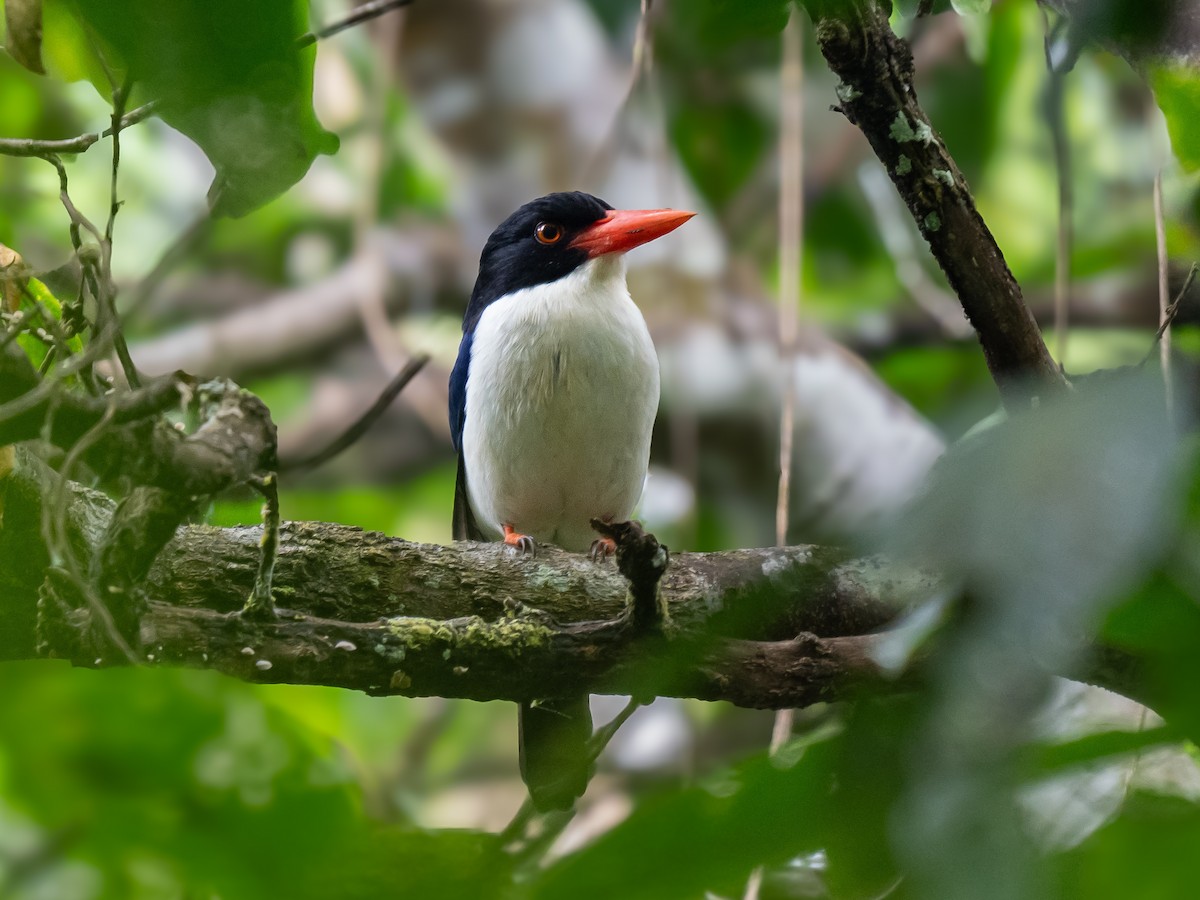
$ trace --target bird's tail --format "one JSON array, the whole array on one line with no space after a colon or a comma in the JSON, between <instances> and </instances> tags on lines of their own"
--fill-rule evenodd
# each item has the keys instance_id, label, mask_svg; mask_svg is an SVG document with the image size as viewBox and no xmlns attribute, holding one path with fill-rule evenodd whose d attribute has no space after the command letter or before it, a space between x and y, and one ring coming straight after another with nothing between
<instances>
[{"instance_id":1,"label":"bird's tail","mask_svg":"<svg viewBox=\"0 0 1200 900\"><path fill-rule=\"evenodd\" d=\"M535 704L521 703L519 710L519 737L520 771L535 807L540 811L569 809L586 788L591 775L593 762L588 751L588 743L592 735L592 723L588 695L539 701Z\"/></svg>"}]
</instances>

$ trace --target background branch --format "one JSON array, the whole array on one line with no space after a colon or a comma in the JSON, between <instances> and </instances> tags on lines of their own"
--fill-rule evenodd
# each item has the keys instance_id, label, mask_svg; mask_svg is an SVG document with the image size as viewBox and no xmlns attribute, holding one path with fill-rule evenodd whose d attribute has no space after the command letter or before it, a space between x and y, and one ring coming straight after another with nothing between
<instances>
[{"instance_id":1,"label":"background branch","mask_svg":"<svg viewBox=\"0 0 1200 900\"><path fill-rule=\"evenodd\" d=\"M804 4L814 23L819 48L833 72L840 78L837 108L862 130L901 195L978 334L991 373L1007 403L1025 403L1028 393L1062 388L1066 382L1051 357L996 242L980 216L963 176L916 99L912 55L907 43L896 36L888 23L888 10L874 0L805 0Z\"/></svg>"}]
</instances>

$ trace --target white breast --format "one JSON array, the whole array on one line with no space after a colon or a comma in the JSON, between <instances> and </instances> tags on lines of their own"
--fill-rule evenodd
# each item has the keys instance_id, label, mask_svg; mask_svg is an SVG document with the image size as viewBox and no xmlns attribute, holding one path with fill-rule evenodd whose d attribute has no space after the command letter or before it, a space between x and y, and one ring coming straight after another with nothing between
<instances>
[{"instance_id":1,"label":"white breast","mask_svg":"<svg viewBox=\"0 0 1200 900\"><path fill-rule=\"evenodd\" d=\"M590 517L630 518L641 494L647 469L652 428L659 399L659 367L645 322L626 290L623 256L602 256L587 262L566 278L511 294L489 305L478 320L473 340L462 443L470 502L480 528L491 538L500 537L504 523L541 541L578 551L587 549L596 536L589 526Z\"/></svg>"}]
</instances>

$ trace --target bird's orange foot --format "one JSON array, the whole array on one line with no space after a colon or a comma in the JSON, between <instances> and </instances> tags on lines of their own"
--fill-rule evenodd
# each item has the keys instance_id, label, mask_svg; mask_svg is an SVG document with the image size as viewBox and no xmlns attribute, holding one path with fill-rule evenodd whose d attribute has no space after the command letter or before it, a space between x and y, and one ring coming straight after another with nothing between
<instances>
[{"instance_id":1,"label":"bird's orange foot","mask_svg":"<svg viewBox=\"0 0 1200 900\"><path fill-rule=\"evenodd\" d=\"M507 523L502 526L504 535L503 542L508 546L512 548L519 554L532 556L536 554L536 545L534 540L531 536L517 532L512 525Z\"/></svg>"},{"instance_id":2,"label":"bird's orange foot","mask_svg":"<svg viewBox=\"0 0 1200 900\"><path fill-rule=\"evenodd\" d=\"M595 562L602 563L615 554L617 549L615 541L609 537L601 537L592 542L589 554L590 558Z\"/></svg>"}]
</instances>

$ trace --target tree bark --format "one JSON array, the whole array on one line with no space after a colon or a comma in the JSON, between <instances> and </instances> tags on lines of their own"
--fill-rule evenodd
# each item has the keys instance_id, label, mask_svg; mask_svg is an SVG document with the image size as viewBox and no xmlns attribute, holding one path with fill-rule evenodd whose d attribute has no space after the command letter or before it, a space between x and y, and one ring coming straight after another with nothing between
<instances>
[{"instance_id":1,"label":"tree bark","mask_svg":"<svg viewBox=\"0 0 1200 900\"><path fill-rule=\"evenodd\" d=\"M146 608L139 618L137 661L91 644L87 605L48 617L43 580L51 569L40 531L43 497L53 497L55 474L19 447L11 474L0 473L0 661L51 655L85 666L139 664L203 667L255 682L321 684L376 694L521 701L543 696L547 690L690 697L762 708L792 708L851 696L863 686L879 692L905 686L875 660L881 632L904 608L945 588L935 576L874 557L855 558L840 550L807 546L674 555L660 586L670 621L648 634L627 616L628 584L613 566L544 546L535 559L512 556L502 545L464 542L448 546L420 544L340 525L296 521L282 526L274 582L279 619L264 622L238 614L254 586L262 529L182 526L158 555L138 590ZM115 505L103 495L68 482L61 509L74 552L85 567L110 531ZM1087 679L1138 697L1137 667L1122 654L1099 654Z\"/></svg>"},{"instance_id":2,"label":"tree bark","mask_svg":"<svg viewBox=\"0 0 1200 900\"><path fill-rule=\"evenodd\" d=\"M613 566L544 546L536 558L515 557L498 544L425 545L330 523L286 523L281 529L274 584L280 619L263 623L238 615L254 585L262 529L182 526L158 555L138 590L146 608L140 619L139 662L211 668L252 681L324 684L384 694L518 700L539 697L549 685L586 691L724 699L746 706L802 706L837 696L850 685L882 674L870 655L871 631L886 625L909 600L937 589L934 576L827 548L799 547L676 555L660 585L670 622L648 633L625 616L628 584ZM87 605L47 617L43 581L50 566L40 532L44 498L53 496L56 476L31 454L18 448L13 472L3 481L4 519L0 531L0 583L5 609L0 621L0 659L32 658L41 652L83 665L122 665L131 661L117 653L99 653L89 638ZM81 567L103 550L117 507L102 495L69 483L61 510Z\"/></svg>"},{"instance_id":3,"label":"tree bark","mask_svg":"<svg viewBox=\"0 0 1200 900\"><path fill-rule=\"evenodd\" d=\"M837 109L862 130L912 215L978 335L990 371L1007 405L1023 406L1039 393L1062 389L1067 382L1048 352L1036 323L995 240L977 210L963 176L919 104L914 87L912 54L906 42L895 35L888 22L888 5L874 0L802 0L813 22L819 49L839 80Z\"/></svg>"}]
</instances>

